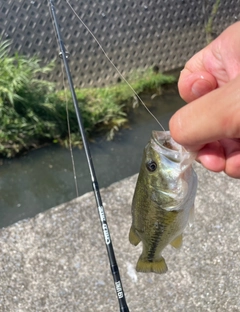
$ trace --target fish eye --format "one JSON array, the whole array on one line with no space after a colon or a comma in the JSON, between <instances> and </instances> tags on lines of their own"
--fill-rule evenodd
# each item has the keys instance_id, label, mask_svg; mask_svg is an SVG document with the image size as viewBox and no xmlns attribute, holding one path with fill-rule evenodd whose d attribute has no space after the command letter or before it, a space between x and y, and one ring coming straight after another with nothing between
<instances>
[{"instance_id":1,"label":"fish eye","mask_svg":"<svg viewBox=\"0 0 240 312\"><path fill-rule=\"evenodd\" d=\"M146 168L147 166L148 171L153 172L156 170L157 166L156 162L152 161L150 161L146 163Z\"/></svg>"}]
</instances>

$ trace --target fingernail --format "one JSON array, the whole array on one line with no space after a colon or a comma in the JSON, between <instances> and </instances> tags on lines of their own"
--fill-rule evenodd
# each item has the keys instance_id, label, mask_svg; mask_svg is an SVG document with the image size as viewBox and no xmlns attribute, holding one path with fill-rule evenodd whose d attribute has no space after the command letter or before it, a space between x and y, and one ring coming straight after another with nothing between
<instances>
[{"instance_id":1,"label":"fingernail","mask_svg":"<svg viewBox=\"0 0 240 312\"><path fill-rule=\"evenodd\" d=\"M212 85L208 80L204 79L197 79L192 86L192 93L197 97L203 96L204 95L213 90L213 86Z\"/></svg>"}]
</instances>

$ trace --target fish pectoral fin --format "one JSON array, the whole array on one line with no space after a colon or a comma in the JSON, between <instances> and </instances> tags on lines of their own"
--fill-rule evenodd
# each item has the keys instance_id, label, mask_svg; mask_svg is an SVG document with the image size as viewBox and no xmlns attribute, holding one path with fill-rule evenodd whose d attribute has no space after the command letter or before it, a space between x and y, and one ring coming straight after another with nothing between
<instances>
[{"instance_id":1,"label":"fish pectoral fin","mask_svg":"<svg viewBox=\"0 0 240 312\"><path fill-rule=\"evenodd\" d=\"M194 221L194 204L190 211L188 223L189 223L190 227L193 225Z\"/></svg>"},{"instance_id":2,"label":"fish pectoral fin","mask_svg":"<svg viewBox=\"0 0 240 312\"><path fill-rule=\"evenodd\" d=\"M178 236L170 243L171 245L172 246L177 249L181 248L182 244L182 234L181 234Z\"/></svg>"},{"instance_id":3,"label":"fish pectoral fin","mask_svg":"<svg viewBox=\"0 0 240 312\"><path fill-rule=\"evenodd\" d=\"M131 226L129 234L129 240L132 245L136 246L140 243L141 239L139 237L136 233L133 227L134 226Z\"/></svg>"},{"instance_id":4,"label":"fish pectoral fin","mask_svg":"<svg viewBox=\"0 0 240 312\"><path fill-rule=\"evenodd\" d=\"M155 273L160 274L166 273L168 269L165 261L163 257L162 257L157 260L151 262L143 259L142 260L141 255L136 266L136 271L146 273L151 272Z\"/></svg>"}]
</instances>

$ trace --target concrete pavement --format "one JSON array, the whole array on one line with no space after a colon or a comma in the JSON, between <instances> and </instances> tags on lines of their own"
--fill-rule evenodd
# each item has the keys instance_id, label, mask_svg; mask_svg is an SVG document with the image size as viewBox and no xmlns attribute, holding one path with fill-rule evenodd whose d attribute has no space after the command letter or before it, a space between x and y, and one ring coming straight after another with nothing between
<instances>
[{"instance_id":1,"label":"concrete pavement","mask_svg":"<svg viewBox=\"0 0 240 312\"><path fill-rule=\"evenodd\" d=\"M131 312L153 312L157 311L172 312L222 311L235 312L240 311L240 234L240 180L231 179L222 174L210 173L199 165L195 165L199 179L199 184L195 208L195 221L193 226L185 230L183 247L178 251L169 246L165 250L163 254L170 271L163 275L136 273L134 268L142 247L132 247L128 241L128 233L131 222L130 209L136 176L131 177L116 183L101 191L116 256L128 305ZM31 219L21 221L0 231L0 311L22 312L29 311L94 311L119 311L114 287L93 194L89 193L75 200L51 209Z\"/></svg>"}]
</instances>

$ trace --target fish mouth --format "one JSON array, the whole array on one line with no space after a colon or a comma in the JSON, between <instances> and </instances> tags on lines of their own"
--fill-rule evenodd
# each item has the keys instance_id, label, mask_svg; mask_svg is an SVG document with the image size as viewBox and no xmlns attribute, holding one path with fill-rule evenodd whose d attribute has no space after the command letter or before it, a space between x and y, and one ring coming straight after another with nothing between
<instances>
[{"instance_id":1,"label":"fish mouth","mask_svg":"<svg viewBox=\"0 0 240 312\"><path fill-rule=\"evenodd\" d=\"M171 136L170 131L152 131L152 140L154 144L154 148L155 148L157 152L162 154L166 157L172 161L181 163L186 161L188 162L193 161L193 160L196 156L196 154L191 152L191 153L186 150L183 146L174 141L172 137Z\"/></svg>"}]
</instances>

